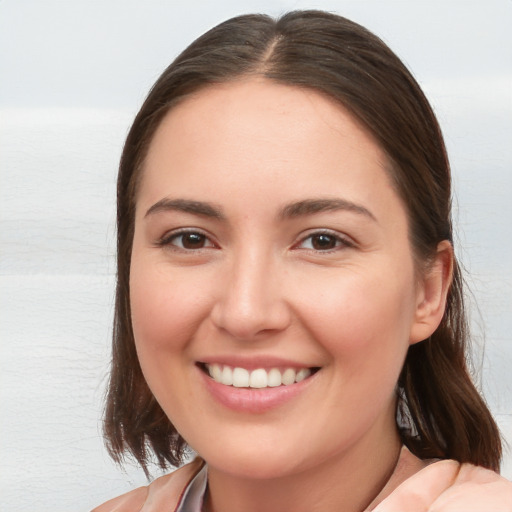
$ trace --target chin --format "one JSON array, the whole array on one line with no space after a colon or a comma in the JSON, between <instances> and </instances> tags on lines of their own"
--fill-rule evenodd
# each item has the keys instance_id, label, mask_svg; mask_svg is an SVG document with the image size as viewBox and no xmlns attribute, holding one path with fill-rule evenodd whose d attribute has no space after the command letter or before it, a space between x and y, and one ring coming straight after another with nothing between
<instances>
[{"instance_id":1,"label":"chin","mask_svg":"<svg viewBox=\"0 0 512 512\"><path fill-rule=\"evenodd\" d=\"M316 462L307 460L307 455L297 450L301 443L293 443L293 446L286 446L285 442L277 443L255 443L253 439L246 439L243 444L229 443L229 448L216 450L209 446L204 453L199 452L200 456L204 458L209 466L223 473L232 475L233 477L251 479L276 479L296 474L308 469L309 466L314 466Z\"/></svg>"},{"instance_id":2,"label":"chin","mask_svg":"<svg viewBox=\"0 0 512 512\"><path fill-rule=\"evenodd\" d=\"M224 473L240 478L256 480L273 480L288 476L301 471L300 468L283 460L278 460L274 457L265 457L260 454L252 458L228 457L218 461L207 461L209 465Z\"/></svg>"}]
</instances>

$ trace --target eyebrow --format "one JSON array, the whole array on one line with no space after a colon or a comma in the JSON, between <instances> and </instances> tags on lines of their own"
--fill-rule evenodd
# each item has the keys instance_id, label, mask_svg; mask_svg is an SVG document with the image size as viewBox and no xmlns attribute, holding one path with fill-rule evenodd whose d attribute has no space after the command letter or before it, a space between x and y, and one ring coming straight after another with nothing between
<instances>
[{"instance_id":1,"label":"eyebrow","mask_svg":"<svg viewBox=\"0 0 512 512\"><path fill-rule=\"evenodd\" d=\"M280 218L292 218L330 211L344 210L365 216L375 221L378 221L371 211L363 206L341 198L329 199L319 198L321 199L308 199L288 204L280 212Z\"/></svg>"},{"instance_id":2,"label":"eyebrow","mask_svg":"<svg viewBox=\"0 0 512 512\"><path fill-rule=\"evenodd\" d=\"M294 218L329 211L333 211L344 210L365 216L375 221L375 216L367 208L347 200L339 198L331 199L319 198L321 199L307 199L291 203L282 208L278 216L282 219ZM146 213L145 217L161 212L168 211L179 211L216 219L219 220L227 220L221 207L207 202L182 199L175 199L163 198L149 208Z\"/></svg>"},{"instance_id":3,"label":"eyebrow","mask_svg":"<svg viewBox=\"0 0 512 512\"><path fill-rule=\"evenodd\" d=\"M146 213L145 217L161 212L168 211L179 211L216 219L221 220L225 220L225 217L220 207L206 202L183 199L173 199L163 198L149 208Z\"/></svg>"}]
</instances>

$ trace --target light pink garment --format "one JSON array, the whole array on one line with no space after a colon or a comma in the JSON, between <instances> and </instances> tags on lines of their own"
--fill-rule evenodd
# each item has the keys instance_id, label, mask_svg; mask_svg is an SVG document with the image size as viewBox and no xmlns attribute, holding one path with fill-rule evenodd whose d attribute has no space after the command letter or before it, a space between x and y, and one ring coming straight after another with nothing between
<instances>
[{"instance_id":1,"label":"light pink garment","mask_svg":"<svg viewBox=\"0 0 512 512\"><path fill-rule=\"evenodd\" d=\"M396 467L390 479L365 512L512 512L512 483L490 470L449 460L434 462L421 460L413 455L407 448L403 447ZM200 458L170 474L157 479L147 487L142 487L107 502L91 512L176 512L185 491L188 485L204 464Z\"/></svg>"},{"instance_id":2,"label":"light pink garment","mask_svg":"<svg viewBox=\"0 0 512 512\"><path fill-rule=\"evenodd\" d=\"M96 508L91 512L175 512L188 485L205 463L202 459L197 458L192 462L169 474L161 477L152 482L148 487L141 487L111 500Z\"/></svg>"}]
</instances>

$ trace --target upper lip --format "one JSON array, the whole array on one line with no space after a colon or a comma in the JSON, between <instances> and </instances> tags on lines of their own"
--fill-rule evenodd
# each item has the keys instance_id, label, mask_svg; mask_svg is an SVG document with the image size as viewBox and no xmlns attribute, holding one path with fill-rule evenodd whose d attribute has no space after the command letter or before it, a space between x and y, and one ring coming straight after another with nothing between
<instances>
[{"instance_id":1,"label":"upper lip","mask_svg":"<svg viewBox=\"0 0 512 512\"><path fill-rule=\"evenodd\" d=\"M213 364L226 365L232 367L237 367L244 368L248 370L253 370L261 368L267 369L276 368L292 368L296 369L307 368L314 368L319 366L319 365L302 362L295 360L267 355L256 355L252 357L232 355L228 355L224 356L216 356L206 357L199 360L198 363L211 365Z\"/></svg>"}]
</instances>

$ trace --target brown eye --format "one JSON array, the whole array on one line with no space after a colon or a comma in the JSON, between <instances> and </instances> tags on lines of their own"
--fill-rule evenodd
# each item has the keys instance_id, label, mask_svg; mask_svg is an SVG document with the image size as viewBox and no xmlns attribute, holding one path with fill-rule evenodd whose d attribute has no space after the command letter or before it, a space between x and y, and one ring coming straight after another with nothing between
<instances>
[{"instance_id":1,"label":"brown eye","mask_svg":"<svg viewBox=\"0 0 512 512\"><path fill-rule=\"evenodd\" d=\"M177 240L181 239L181 246L185 249L199 249L205 247L206 243L206 237L199 233L184 233L175 238L179 239Z\"/></svg>"},{"instance_id":2,"label":"brown eye","mask_svg":"<svg viewBox=\"0 0 512 512\"><path fill-rule=\"evenodd\" d=\"M334 236L326 234L320 234L311 236L311 245L313 249L318 250L328 250L333 249L338 245L338 240Z\"/></svg>"},{"instance_id":3,"label":"brown eye","mask_svg":"<svg viewBox=\"0 0 512 512\"><path fill-rule=\"evenodd\" d=\"M158 245L162 246L174 247L178 249L189 251L197 250L205 248L213 248L215 246L205 234L195 231L182 231L177 233L171 234L165 237L158 242Z\"/></svg>"},{"instance_id":4,"label":"brown eye","mask_svg":"<svg viewBox=\"0 0 512 512\"><path fill-rule=\"evenodd\" d=\"M333 233L320 231L320 232L313 233L303 239L296 247L299 249L305 249L313 251L324 252L346 248L353 246L351 242L344 237L340 235Z\"/></svg>"}]
</instances>

